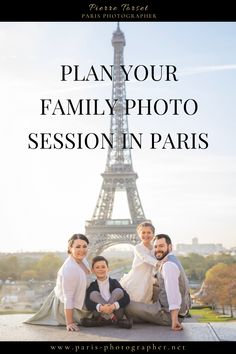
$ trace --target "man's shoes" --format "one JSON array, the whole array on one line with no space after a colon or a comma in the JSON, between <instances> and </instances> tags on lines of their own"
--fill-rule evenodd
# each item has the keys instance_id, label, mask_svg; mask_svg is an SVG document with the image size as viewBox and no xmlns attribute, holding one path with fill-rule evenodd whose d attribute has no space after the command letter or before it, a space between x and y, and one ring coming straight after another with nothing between
<instances>
[{"instance_id":1,"label":"man's shoes","mask_svg":"<svg viewBox=\"0 0 236 354\"><path fill-rule=\"evenodd\" d=\"M184 316L187 318L192 318L192 316L189 311L188 311L186 315Z\"/></svg>"},{"instance_id":2,"label":"man's shoes","mask_svg":"<svg viewBox=\"0 0 236 354\"><path fill-rule=\"evenodd\" d=\"M179 318L191 318L192 317L189 311L187 311L187 313L183 315L179 314L178 315Z\"/></svg>"},{"instance_id":3,"label":"man's shoes","mask_svg":"<svg viewBox=\"0 0 236 354\"><path fill-rule=\"evenodd\" d=\"M108 326L112 324L112 321L110 320L106 320L105 318L99 317L97 318L83 318L80 320L80 324L85 327L97 327Z\"/></svg>"},{"instance_id":4,"label":"man's shoes","mask_svg":"<svg viewBox=\"0 0 236 354\"><path fill-rule=\"evenodd\" d=\"M133 320L131 319L120 319L122 320L117 320L116 325L116 326L120 328L131 329L133 325Z\"/></svg>"}]
</instances>

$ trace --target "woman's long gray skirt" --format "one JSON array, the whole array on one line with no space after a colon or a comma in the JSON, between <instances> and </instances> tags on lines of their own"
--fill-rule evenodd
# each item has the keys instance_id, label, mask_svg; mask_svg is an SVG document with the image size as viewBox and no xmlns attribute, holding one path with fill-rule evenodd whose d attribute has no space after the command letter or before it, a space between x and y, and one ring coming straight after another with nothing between
<instances>
[{"instance_id":1,"label":"woman's long gray skirt","mask_svg":"<svg viewBox=\"0 0 236 354\"><path fill-rule=\"evenodd\" d=\"M37 313L27 320L23 322L29 324L42 325L66 325L65 315L64 310L64 305L55 294L55 291L53 290L46 299L39 311ZM92 317L92 312L87 310L88 309L73 309L73 317L74 321L80 323L80 320L85 317L90 318Z\"/></svg>"}]
</instances>

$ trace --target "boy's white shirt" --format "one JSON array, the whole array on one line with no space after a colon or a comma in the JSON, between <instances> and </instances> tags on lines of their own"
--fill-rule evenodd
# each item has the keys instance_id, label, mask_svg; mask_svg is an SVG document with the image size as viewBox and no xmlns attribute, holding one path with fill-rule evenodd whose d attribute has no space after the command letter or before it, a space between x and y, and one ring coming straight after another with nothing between
<instances>
[{"instance_id":1,"label":"boy's white shirt","mask_svg":"<svg viewBox=\"0 0 236 354\"><path fill-rule=\"evenodd\" d=\"M100 293L102 297L105 301L108 301L111 295L109 288L109 277L106 278L106 279L102 281L97 279L98 284L100 292ZM120 307L119 303L117 302L115 302L116 309L117 311ZM96 308L99 313L100 311L100 306L103 304L97 304Z\"/></svg>"}]
</instances>

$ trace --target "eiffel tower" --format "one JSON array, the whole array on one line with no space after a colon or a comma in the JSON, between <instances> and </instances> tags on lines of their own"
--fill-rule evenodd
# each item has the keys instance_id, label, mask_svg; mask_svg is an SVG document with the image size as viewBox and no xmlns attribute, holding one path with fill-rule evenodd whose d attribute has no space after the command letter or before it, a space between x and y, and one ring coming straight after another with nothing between
<instances>
[{"instance_id":1,"label":"eiffel tower","mask_svg":"<svg viewBox=\"0 0 236 354\"><path fill-rule=\"evenodd\" d=\"M136 232L136 228L138 224L146 220L137 188L136 183L138 176L133 169L131 154L130 149L124 149L122 137L124 133L129 137L128 120L125 114L125 104L126 94L124 74L120 66L124 64L123 54L125 43L124 33L121 31L118 23L116 31L113 33L112 42L114 49L113 83L112 90L112 103L118 99L114 109L114 113L111 117L110 133L113 133L113 148L109 147L108 152L105 172L101 174L103 181L97 203L91 220L86 221L85 232L90 241L90 254L97 255L110 246L123 243L135 244L139 242L139 238ZM131 219L112 219L112 214L114 203L115 193L119 191L126 191L128 204Z\"/></svg>"}]
</instances>

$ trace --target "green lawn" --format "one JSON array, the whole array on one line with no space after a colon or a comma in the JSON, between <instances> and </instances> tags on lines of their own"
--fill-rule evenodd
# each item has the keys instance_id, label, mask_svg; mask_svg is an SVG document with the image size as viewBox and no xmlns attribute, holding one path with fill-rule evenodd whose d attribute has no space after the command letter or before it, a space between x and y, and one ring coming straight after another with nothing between
<instances>
[{"instance_id":1,"label":"green lawn","mask_svg":"<svg viewBox=\"0 0 236 354\"><path fill-rule=\"evenodd\" d=\"M223 315L221 315L213 311L209 308L203 308L201 309L192 309L190 310L190 314L193 316L198 316L197 321L202 323L207 322L225 322L232 321L236 320L235 316L234 318L233 318Z\"/></svg>"}]
</instances>

